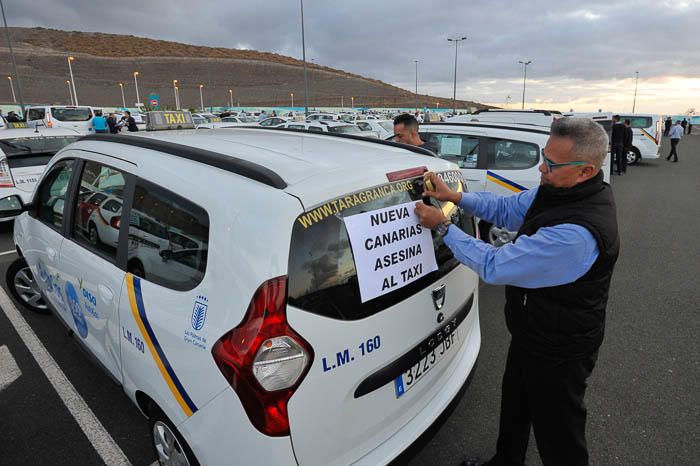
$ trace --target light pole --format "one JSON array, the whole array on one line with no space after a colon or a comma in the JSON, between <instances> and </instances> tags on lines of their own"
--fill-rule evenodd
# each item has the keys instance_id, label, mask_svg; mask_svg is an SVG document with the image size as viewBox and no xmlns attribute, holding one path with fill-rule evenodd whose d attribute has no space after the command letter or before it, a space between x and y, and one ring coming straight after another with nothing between
<instances>
[{"instance_id":1,"label":"light pole","mask_svg":"<svg viewBox=\"0 0 700 466\"><path fill-rule=\"evenodd\" d=\"M309 113L308 108L308 90L307 67L305 51L305 45L304 22L304 13L303 0L300 0L301 8L301 18L302 40L303 66L304 74L305 98L305 116L308 116Z\"/></svg>"},{"instance_id":2,"label":"light pole","mask_svg":"<svg viewBox=\"0 0 700 466\"><path fill-rule=\"evenodd\" d=\"M79 105L76 91L75 83L72 70L72 67L71 62L75 60L73 56L69 56L67 59L68 63L70 78L71 83L73 92L74 100L74 105L78 106Z\"/></svg>"},{"instance_id":3,"label":"light pole","mask_svg":"<svg viewBox=\"0 0 700 466\"><path fill-rule=\"evenodd\" d=\"M202 84L199 85L200 101L201 107L201 111L204 112L203 92L204 85Z\"/></svg>"},{"instance_id":4,"label":"light pole","mask_svg":"<svg viewBox=\"0 0 700 466\"><path fill-rule=\"evenodd\" d=\"M527 74L527 66L532 63L532 59L527 61L519 61L519 63L524 65L524 71L523 88L522 105L522 109L524 109L525 95L526 78Z\"/></svg>"},{"instance_id":5,"label":"light pole","mask_svg":"<svg viewBox=\"0 0 700 466\"><path fill-rule=\"evenodd\" d=\"M232 109L233 107L233 90L231 89L229 89L230 101L230 105Z\"/></svg>"},{"instance_id":6,"label":"light pole","mask_svg":"<svg viewBox=\"0 0 700 466\"><path fill-rule=\"evenodd\" d=\"M71 90L71 84L70 80L66 80L67 88L68 89L70 105L72 106L74 105L73 96Z\"/></svg>"},{"instance_id":7,"label":"light pole","mask_svg":"<svg viewBox=\"0 0 700 466\"><path fill-rule=\"evenodd\" d=\"M436 113L439 112L439 102L436 102Z\"/></svg>"},{"instance_id":8,"label":"light pole","mask_svg":"<svg viewBox=\"0 0 700 466\"><path fill-rule=\"evenodd\" d=\"M11 55L13 68L13 72L16 82L17 80L18 93L22 115L25 117L25 107L22 94L21 83L17 71L16 60L12 45L11 39L6 19L4 10L4 6L1 0L0 1L0 10L2 13L3 20L5 32L7 37L8 47Z\"/></svg>"},{"instance_id":9,"label":"light pole","mask_svg":"<svg viewBox=\"0 0 700 466\"><path fill-rule=\"evenodd\" d=\"M12 94L13 102L14 103L16 104L17 102L14 89L13 81L11 76L7 76L8 80L9 80Z\"/></svg>"},{"instance_id":10,"label":"light pole","mask_svg":"<svg viewBox=\"0 0 700 466\"><path fill-rule=\"evenodd\" d=\"M457 66L457 53L458 43L467 39L468 37L464 36L460 38L448 38L447 41L455 43L455 57L454 76L453 99L453 114L456 114L456 88Z\"/></svg>"},{"instance_id":11,"label":"light pole","mask_svg":"<svg viewBox=\"0 0 700 466\"><path fill-rule=\"evenodd\" d=\"M632 112L634 115L636 104L636 99L638 83L639 71L636 71L635 91L634 94L633 107Z\"/></svg>"},{"instance_id":12,"label":"light pole","mask_svg":"<svg viewBox=\"0 0 700 466\"><path fill-rule=\"evenodd\" d=\"M294 107L294 93L290 93L291 99L291 106L293 110Z\"/></svg>"},{"instance_id":13,"label":"light pole","mask_svg":"<svg viewBox=\"0 0 700 466\"><path fill-rule=\"evenodd\" d=\"M177 110L181 110L181 105L179 93L179 86L176 86L175 88L175 92L177 100Z\"/></svg>"},{"instance_id":14,"label":"light pole","mask_svg":"<svg viewBox=\"0 0 700 466\"><path fill-rule=\"evenodd\" d=\"M344 97L345 96L341 95L341 110L344 111Z\"/></svg>"},{"instance_id":15,"label":"light pole","mask_svg":"<svg viewBox=\"0 0 700 466\"><path fill-rule=\"evenodd\" d=\"M178 110L179 110L179 101L177 88L178 80L173 80L173 87L175 103L175 109Z\"/></svg>"},{"instance_id":16,"label":"light pole","mask_svg":"<svg viewBox=\"0 0 700 466\"><path fill-rule=\"evenodd\" d=\"M414 60L415 64L415 113L417 113L418 101L418 60Z\"/></svg>"},{"instance_id":17,"label":"light pole","mask_svg":"<svg viewBox=\"0 0 700 466\"><path fill-rule=\"evenodd\" d=\"M139 72L138 71L134 71L133 74L135 84L136 96L136 107L138 108L141 104L139 94L137 77L139 74Z\"/></svg>"},{"instance_id":18,"label":"light pole","mask_svg":"<svg viewBox=\"0 0 700 466\"><path fill-rule=\"evenodd\" d=\"M126 108L125 96L124 91L124 83L119 82L121 83L119 83L121 93L123 108Z\"/></svg>"},{"instance_id":19,"label":"light pole","mask_svg":"<svg viewBox=\"0 0 700 466\"><path fill-rule=\"evenodd\" d=\"M351 109L354 110L354 96L351 96Z\"/></svg>"}]
</instances>

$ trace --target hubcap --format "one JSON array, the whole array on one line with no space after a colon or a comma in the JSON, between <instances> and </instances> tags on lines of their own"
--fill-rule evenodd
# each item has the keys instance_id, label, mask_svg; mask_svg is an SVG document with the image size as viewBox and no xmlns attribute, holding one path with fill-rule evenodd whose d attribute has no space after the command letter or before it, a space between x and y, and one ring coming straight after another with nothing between
<instances>
[{"instance_id":1,"label":"hubcap","mask_svg":"<svg viewBox=\"0 0 700 466\"><path fill-rule=\"evenodd\" d=\"M168 425L160 421L155 421L153 428L153 433L154 443L158 456L159 461L161 465L174 466L189 466L189 462L183 449L177 438L171 430Z\"/></svg>"},{"instance_id":2,"label":"hubcap","mask_svg":"<svg viewBox=\"0 0 700 466\"><path fill-rule=\"evenodd\" d=\"M636 162L636 153L633 151L628 151L627 154L627 162L628 164L632 164Z\"/></svg>"},{"instance_id":3,"label":"hubcap","mask_svg":"<svg viewBox=\"0 0 700 466\"><path fill-rule=\"evenodd\" d=\"M96 227L92 226L91 227L89 233L90 240L93 245L97 245L98 241L98 235Z\"/></svg>"},{"instance_id":4,"label":"hubcap","mask_svg":"<svg viewBox=\"0 0 700 466\"><path fill-rule=\"evenodd\" d=\"M20 298L28 305L33 308L44 310L48 308L42 296L28 265L17 272L14 278L14 286Z\"/></svg>"},{"instance_id":5,"label":"hubcap","mask_svg":"<svg viewBox=\"0 0 700 466\"><path fill-rule=\"evenodd\" d=\"M504 229L494 226L493 225L489 231L489 237L491 244L497 247L503 246L505 244L512 242L511 233L506 229Z\"/></svg>"}]
</instances>

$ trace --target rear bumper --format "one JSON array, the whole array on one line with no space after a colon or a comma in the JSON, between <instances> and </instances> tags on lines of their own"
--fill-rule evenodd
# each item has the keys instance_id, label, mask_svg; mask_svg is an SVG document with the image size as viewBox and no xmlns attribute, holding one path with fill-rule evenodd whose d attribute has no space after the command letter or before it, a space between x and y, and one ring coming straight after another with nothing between
<instances>
[{"instance_id":1,"label":"rear bumper","mask_svg":"<svg viewBox=\"0 0 700 466\"><path fill-rule=\"evenodd\" d=\"M443 414L448 415L450 411L456 404L451 404L457 397L463 393L470 380L479 353L481 340L479 319L476 311L475 321L469 328L469 333L466 337L464 349L459 360L453 362L453 369L434 382L443 387L430 402L405 425L393 435L366 455L351 464L363 466L386 465L415 443L424 433L430 435L430 430L433 424L438 424ZM478 301L474 310L478 310Z\"/></svg>"}]
</instances>

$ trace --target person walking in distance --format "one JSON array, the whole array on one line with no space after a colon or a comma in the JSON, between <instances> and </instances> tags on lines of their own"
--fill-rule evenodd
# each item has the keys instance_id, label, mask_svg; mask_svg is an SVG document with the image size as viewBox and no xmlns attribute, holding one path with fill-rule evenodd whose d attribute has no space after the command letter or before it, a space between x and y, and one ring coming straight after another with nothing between
<instances>
[{"instance_id":1,"label":"person walking in distance","mask_svg":"<svg viewBox=\"0 0 700 466\"><path fill-rule=\"evenodd\" d=\"M667 118L664 123L665 127L663 135L664 136L668 137L669 135L672 124L672 120L671 117L667 117Z\"/></svg>"},{"instance_id":2,"label":"person walking in distance","mask_svg":"<svg viewBox=\"0 0 700 466\"><path fill-rule=\"evenodd\" d=\"M534 433L542 463L546 466L588 466L589 460L585 431L587 414L584 399L588 379L596 363L599 348L603 341L608 293L620 246L615 204L612 189L603 179L601 168L608 150L608 137L602 126L590 119L564 117L552 124L539 169L541 175L540 186L512 196L500 196L490 193L461 193L451 190L434 172L425 173L425 186L434 188L422 195L457 204L472 215L517 232L516 240L501 247L495 247L470 236L452 224L441 209L418 202L414 208L421 225L436 231L460 262L477 272L485 284L506 285L505 321L512 336L508 351L502 385L500 425L495 457L483 464L479 459L466 459L464 466L488 465L495 466L524 465L531 429Z\"/></svg>"},{"instance_id":3,"label":"person walking in distance","mask_svg":"<svg viewBox=\"0 0 700 466\"><path fill-rule=\"evenodd\" d=\"M673 162L678 162L677 146L683 136L683 128L681 122L677 120L675 124L670 131L671 151L666 159L666 160L670 160L673 155L674 158Z\"/></svg>"},{"instance_id":4,"label":"person walking in distance","mask_svg":"<svg viewBox=\"0 0 700 466\"><path fill-rule=\"evenodd\" d=\"M692 130L693 125L692 120L693 117L689 117L691 118L688 121L688 130L687 134L690 135Z\"/></svg>"},{"instance_id":5,"label":"person walking in distance","mask_svg":"<svg viewBox=\"0 0 700 466\"><path fill-rule=\"evenodd\" d=\"M687 119L685 118L684 117L681 123L681 126L683 130L683 134L687 133L686 132L687 124Z\"/></svg>"},{"instance_id":6,"label":"person walking in distance","mask_svg":"<svg viewBox=\"0 0 700 466\"><path fill-rule=\"evenodd\" d=\"M626 157L624 153L625 132L626 132L624 125L620 121L620 116L615 114L612 118L613 125L612 130L611 142L612 148L612 155L613 159L616 163L616 171L617 175L623 175L626 171Z\"/></svg>"}]
</instances>

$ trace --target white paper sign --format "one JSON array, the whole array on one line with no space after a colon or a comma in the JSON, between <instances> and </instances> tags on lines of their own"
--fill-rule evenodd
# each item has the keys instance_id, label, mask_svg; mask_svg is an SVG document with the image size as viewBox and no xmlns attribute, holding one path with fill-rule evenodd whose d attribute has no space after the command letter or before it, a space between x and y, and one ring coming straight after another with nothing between
<instances>
[{"instance_id":1,"label":"white paper sign","mask_svg":"<svg viewBox=\"0 0 700 466\"><path fill-rule=\"evenodd\" d=\"M441 144L440 151L441 155L462 155L462 137L443 137L441 140Z\"/></svg>"},{"instance_id":2,"label":"white paper sign","mask_svg":"<svg viewBox=\"0 0 700 466\"><path fill-rule=\"evenodd\" d=\"M421 226L415 213L415 201L407 203L346 217L344 221L353 251L362 303L400 288L438 269L430 230Z\"/></svg>"}]
</instances>

